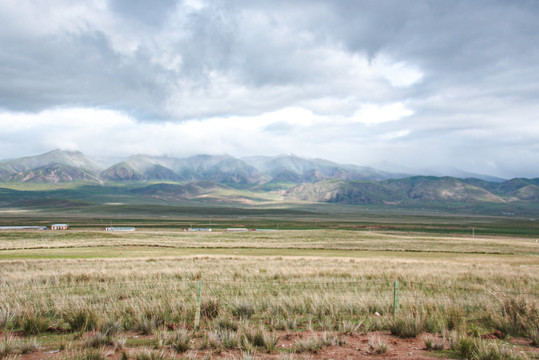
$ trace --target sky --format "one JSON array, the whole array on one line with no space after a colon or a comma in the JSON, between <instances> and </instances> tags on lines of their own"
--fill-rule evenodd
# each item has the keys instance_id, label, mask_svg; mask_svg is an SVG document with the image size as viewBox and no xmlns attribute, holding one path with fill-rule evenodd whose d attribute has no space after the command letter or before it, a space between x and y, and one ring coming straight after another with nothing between
<instances>
[{"instance_id":1,"label":"sky","mask_svg":"<svg viewBox=\"0 0 539 360\"><path fill-rule=\"evenodd\" d=\"M453 175L462 171L504 177L539 177L539 1L390 0L150 0L1 0L0 5L0 159L34 155L55 149L76 150L97 158L120 158L135 154L162 155L182 157L198 154L227 154L237 156L293 154L396 171Z\"/></svg>"}]
</instances>

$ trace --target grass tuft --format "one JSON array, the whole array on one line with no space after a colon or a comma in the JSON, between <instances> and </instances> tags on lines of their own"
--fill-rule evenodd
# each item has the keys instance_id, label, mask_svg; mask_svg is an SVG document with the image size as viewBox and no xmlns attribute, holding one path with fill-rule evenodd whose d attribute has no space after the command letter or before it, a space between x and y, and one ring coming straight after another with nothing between
<instances>
[{"instance_id":1,"label":"grass tuft","mask_svg":"<svg viewBox=\"0 0 539 360\"><path fill-rule=\"evenodd\" d=\"M294 346L294 351L297 353L309 352L312 353L318 353L323 347L322 341L316 336L312 336L303 338L296 340Z\"/></svg>"},{"instance_id":2,"label":"grass tuft","mask_svg":"<svg viewBox=\"0 0 539 360\"><path fill-rule=\"evenodd\" d=\"M25 335L37 335L46 332L49 327L50 323L48 318L43 315L39 313L34 314L30 313L26 313L22 320L22 330Z\"/></svg>"},{"instance_id":3,"label":"grass tuft","mask_svg":"<svg viewBox=\"0 0 539 360\"><path fill-rule=\"evenodd\" d=\"M69 325L72 331L78 331L83 332L97 329L99 318L96 312L90 309L84 308L79 308L68 312L64 314L64 318Z\"/></svg>"},{"instance_id":4,"label":"grass tuft","mask_svg":"<svg viewBox=\"0 0 539 360\"><path fill-rule=\"evenodd\" d=\"M101 349L89 348L89 349L77 351L71 353L64 357L65 360L106 360L107 358L105 352Z\"/></svg>"},{"instance_id":5,"label":"grass tuft","mask_svg":"<svg viewBox=\"0 0 539 360\"><path fill-rule=\"evenodd\" d=\"M167 342L171 347L174 350L179 353L183 353L191 349L191 340L193 337L192 333L185 329L178 329L170 336Z\"/></svg>"},{"instance_id":6,"label":"grass tuft","mask_svg":"<svg viewBox=\"0 0 539 360\"><path fill-rule=\"evenodd\" d=\"M16 313L7 306L0 306L0 330L3 330L8 328L8 326L13 320L16 316Z\"/></svg>"},{"instance_id":7,"label":"grass tuft","mask_svg":"<svg viewBox=\"0 0 539 360\"><path fill-rule=\"evenodd\" d=\"M445 339L443 338L440 339L429 335L424 338L425 348L426 350L430 351L434 350L436 351L443 350L445 345Z\"/></svg>"},{"instance_id":8,"label":"grass tuft","mask_svg":"<svg viewBox=\"0 0 539 360\"><path fill-rule=\"evenodd\" d=\"M374 353L379 354L383 354L387 352L389 348L389 347L388 343L379 337L379 335L373 335L369 337L368 343L370 348Z\"/></svg>"},{"instance_id":9,"label":"grass tuft","mask_svg":"<svg viewBox=\"0 0 539 360\"><path fill-rule=\"evenodd\" d=\"M236 301L236 302L232 304L231 309L232 314L237 317L249 319L255 312L255 308L252 304L245 301Z\"/></svg>"},{"instance_id":10,"label":"grass tuft","mask_svg":"<svg viewBox=\"0 0 539 360\"><path fill-rule=\"evenodd\" d=\"M424 316L418 313L410 313L410 314L403 316L397 318L393 320L390 326L390 330L393 335L403 338L415 338L425 330L425 320Z\"/></svg>"},{"instance_id":11,"label":"grass tuft","mask_svg":"<svg viewBox=\"0 0 539 360\"><path fill-rule=\"evenodd\" d=\"M32 339L23 340L19 341L18 348L21 354L25 354L35 352L39 350L39 344L35 338L30 338Z\"/></svg>"},{"instance_id":12,"label":"grass tuft","mask_svg":"<svg viewBox=\"0 0 539 360\"><path fill-rule=\"evenodd\" d=\"M174 358L161 351L153 351L146 349L144 349L136 354L134 358L136 360L165 360L172 359Z\"/></svg>"},{"instance_id":13,"label":"grass tuft","mask_svg":"<svg viewBox=\"0 0 539 360\"><path fill-rule=\"evenodd\" d=\"M85 340L84 345L86 347L99 348L103 346L114 345L114 343L112 337L104 333L98 331L90 336Z\"/></svg>"},{"instance_id":14,"label":"grass tuft","mask_svg":"<svg viewBox=\"0 0 539 360\"><path fill-rule=\"evenodd\" d=\"M18 344L17 340L12 337L8 337L6 336L0 343L0 359L7 357L15 352L18 346Z\"/></svg>"},{"instance_id":15,"label":"grass tuft","mask_svg":"<svg viewBox=\"0 0 539 360\"><path fill-rule=\"evenodd\" d=\"M473 351L471 359L476 360L525 360L526 358L520 355L515 353L503 345L499 345L495 342L489 342L478 340L475 343L475 347Z\"/></svg>"},{"instance_id":16,"label":"grass tuft","mask_svg":"<svg viewBox=\"0 0 539 360\"><path fill-rule=\"evenodd\" d=\"M347 335L353 335L359 333L360 330L363 324L363 321L360 321L359 323L347 320L343 320L343 321L339 323L339 332L340 332Z\"/></svg>"},{"instance_id":17,"label":"grass tuft","mask_svg":"<svg viewBox=\"0 0 539 360\"><path fill-rule=\"evenodd\" d=\"M212 320L216 318L219 314L220 310L220 304L218 299L205 299L201 304L201 315L206 318L210 320Z\"/></svg>"}]
</instances>

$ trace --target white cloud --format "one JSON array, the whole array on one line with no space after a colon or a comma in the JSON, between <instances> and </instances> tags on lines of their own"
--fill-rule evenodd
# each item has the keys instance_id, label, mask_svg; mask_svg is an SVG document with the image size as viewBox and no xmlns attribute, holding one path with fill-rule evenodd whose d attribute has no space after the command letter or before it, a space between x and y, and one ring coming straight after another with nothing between
<instances>
[{"instance_id":1,"label":"white cloud","mask_svg":"<svg viewBox=\"0 0 539 360\"><path fill-rule=\"evenodd\" d=\"M403 103L399 102L393 104L383 105L370 104L361 106L352 117L353 121L370 125L380 124L386 122L399 120L413 114L412 110L407 108Z\"/></svg>"},{"instance_id":2,"label":"white cloud","mask_svg":"<svg viewBox=\"0 0 539 360\"><path fill-rule=\"evenodd\" d=\"M403 61L393 61L384 55L380 54L372 61L373 68L394 87L409 87L421 81L423 74L420 69Z\"/></svg>"}]
</instances>

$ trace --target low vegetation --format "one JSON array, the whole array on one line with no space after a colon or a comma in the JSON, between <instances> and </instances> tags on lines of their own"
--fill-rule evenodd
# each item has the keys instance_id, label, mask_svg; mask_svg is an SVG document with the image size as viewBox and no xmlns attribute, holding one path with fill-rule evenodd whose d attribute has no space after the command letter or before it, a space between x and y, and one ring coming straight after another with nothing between
<instances>
[{"instance_id":1,"label":"low vegetation","mask_svg":"<svg viewBox=\"0 0 539 360\"><path fill-rule=\"evenodd\" d=\"M283 231L272 233L229 234L225 233L191 234L170 230L147 230L128 235L112 235L81 230L55 236L39 232L10 233L0 240L0 329L6 336L0 343L0 355L2 359L42 350L58 351L57 359L102 359L111 354L124 359L160 359L231 356L241 357L259 354L276 358L303 358L338 347L356 355L362 351L372 355L390 353L398 348L387 339L414 338L439 355L475 359L520 359L535 351L539 329L539 277L538 244L526 238L483 237L477 239L409 233L357 232L338 230ZM202 283L200 310L200 329L195 329L198 280ZM400 284L399 309L394 308L394 281ZM518 351L507 345L513 338L521 338Z\"/></svg>"}]
</instances>

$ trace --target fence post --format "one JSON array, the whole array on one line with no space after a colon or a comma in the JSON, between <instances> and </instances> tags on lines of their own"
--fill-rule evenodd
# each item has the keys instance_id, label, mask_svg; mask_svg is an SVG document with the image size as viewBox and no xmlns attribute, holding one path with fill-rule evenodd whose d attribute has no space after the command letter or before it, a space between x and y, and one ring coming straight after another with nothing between
<instances>
[{"instance_id":1,"label":"fence post","mask_svg":"<svg viewBox=\"0 0 539 360\"><path fill-rule=\"evenodd\" d=\"M196 309L194 326L195 330L199 330L200 319L201 313L201 300L202 284L201 280L198 280L197 285Z\"/></svg>"},{"instance_id":2,"label":"fence post","mask_svg":"<svg viewBox=\"0 0 539 360\"><path fill-rule=\"evenodd\" d=\"M396 316L398 312L399 304L399 281L395 281L394 284L394 307L393 312L394 310L394 316Z\"/></svg>"}]
</instances>

